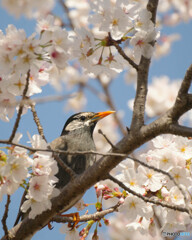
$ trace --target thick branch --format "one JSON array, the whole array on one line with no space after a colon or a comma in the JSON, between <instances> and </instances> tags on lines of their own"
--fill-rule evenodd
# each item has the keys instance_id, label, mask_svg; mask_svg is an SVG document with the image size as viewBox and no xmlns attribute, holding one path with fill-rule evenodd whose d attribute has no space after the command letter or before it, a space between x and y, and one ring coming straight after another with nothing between
<instances>
[{"instance_id":1,"label":"thick branch","mask_svg":"<svg viewBox=\"0 0 192 240\"><path fill-rule=\"evenodd\" d=\"M147 6L147 10L151 12L152 14L152 15L151 19L154 24L156 24L156 14L157 16L156 12L157 14L157 9L159 0L149 0Z\"/></svg>"},{"instance_id":2,"label":"thick branch","mask_svg":"<svg viewBox=\"0 0 192 240\"><path fill-rule=\"evenodd\" d=\"M170 132L171 133L175 135L177 135L185 137L192 137L192 128L183 126L177 124L173 124L169 126Z\"/></svg>"},{"instance_id":3,"label":"thick branch","mask_svg":"<svg viewBox=\"0 0 192 240\"><path fill-rule=\"evenodd\" d=\"M127 155L129 154L117 153L110 152L108 153L104 153L91 150L89 151L73 151L55 150L49 148L47 149L36 149L23 145L15 143L10 143L13 145L25 148L31 151L36 152L34 151L48 152L52 152L55 159L60 165L71 177L73 180L76 176L76 175L71 168L70 168L60 159L58 155L54 154L57 153L69 155L83 155L90 154L103 156L128 158L149 169L151 169L157 172L159 172L167 176L179 189L183 194L184 198L186 199L185 193L183 192L182 188L178 185L173 177L167 172L161 169L159 169L144 162L136 158L129 156ZM111 146L113 150L117 150L118 152L118 148L111 143ZM0 141L1 144L3 142L1 141Z\"/></svg>"},{"instance_id":4,"label":"thick branch","mask_svg":"<svg viewBox=\"0 0 192 240\"><path fill-rule=\"evenodd\" d=\"M182 96L187 94L191 85L192 77L192 63L187 70L183 81L180 88L178 95L178 98L182 98Z\"/></svg>"},{"instance_id":5,"label":"thick branch","mask_svg":"<svg viewBox=\"0 0 192 240\"><path fill-rule=\"evenodd\" d=\"M134 103L133 114L131 126L130 130L137 131L144 125L144 119L145 107L147 92L148 78L148 74L150 63L150 59L148 59L143 56L141 56L141 59L138 67L137 84L136 95ZM156 17L156 13L158 4L158 0L149 0L148 2L147 9L151 12L152 16L151 20L152 20L155 25Z\"/></svg>"},{"instance_id":6,"label":"thick branch","mask_svg":"<svg viewBox=\"0 0 192 240\"><path fill-rule=\"evenodd\" d=\"M137 86L136 95L134 103L133 112L132 122L131 125L130 130L136 131L140 129L144 124L144 118L145 106L147 91L148 78L148 74L150 63L150 59L146 59L146 58L142 56L141 59L139 66L137 77Z\"/></svg>"},{"instance_id":7,"label":"thick branch","mask_svg":"<svg viewBox=\"0 0 192 240\"><path fill-rule=\"evenodd\" d=\"M188 94L189 89L191 85L192 77L192 63L186 72L186 73L179 90L175 103L173 107L170 111L170 116L174 121L175 122L186 112L192 108L192 95L190 94Z\"/></svg>"},{"instance_id":8,"label":"thick branch","mask_svg":"<svg viewBox=\"0 0 192 240\"><path fill-rule=\"evenodd\" d=\"M107 173L109 173L116 165L122 161L126 157L116 156L104 156L98 160L95 164L85 171L83 175L78 175L75 179L69 182L62 190L61 194L57 197L52 200L52 209L46 211L39 215L34 219L30 219L26 218L22 223L19 228L16 234L15 239L19 240L30 235L34 235L36 231L40 230L44 226L51 220L54 215L62 209L68 206L68 204L82 194L95 183L106 178ZM151 130L146 128L142 129L141 133L136 135L130 132L130 134L124 137L116 146L117 151L113 149L113 153L129 154L147 141L153 138L155 134L159 135L159 129L162 129L160 125L155 127L152 132L146 130ZM111 150L108 154L112 154Z\"/></svg>"},{"instance_id":9,"label":"thick branch","mask_svg":"<svg viewBox=\"0 0 192 240\"><path fill-rule=\"evenodd\" d=\"M154 131L154 138L159 131L159 134L168 133L174 134L185 137L192 137L192 129L187 127L181 126L178 123L178 119L185 113L191 109L192 109L192 94L187 93L189 89L191 83L192 77L192 65L190 65L190 66L186 73L183 81L179 90L174 106L163 115L159 118L148 125L147 126L143 126L141 130L144 135L146 131L149 134L153 134Z\"/></svg>"}]
</instances>

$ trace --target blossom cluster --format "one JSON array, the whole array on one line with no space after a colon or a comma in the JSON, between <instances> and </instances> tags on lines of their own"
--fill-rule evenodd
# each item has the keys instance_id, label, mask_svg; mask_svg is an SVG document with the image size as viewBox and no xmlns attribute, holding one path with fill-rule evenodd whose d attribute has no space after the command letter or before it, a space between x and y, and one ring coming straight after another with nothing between
<instances>
[{"instance_id":1,"label":"blossom cluster","mask_svg":"<svg viewBox=\"0 0 192 240\"><path fill-rule=\"evenodd\" d=\"M7 195L5 194L12 195L19 187L19 186L23 184L25 179L29 176L28 169L31 165L32 164L32 160L28 155L26 150L22 148L18 147L12 147L8 149L8 154L2 151L0 151L0 202L2 199L3 195ZM14 139L14 142L18 142L22 136L23 135L17 134Z\"/></svg>"},{"instance_id":2,"label":"blossom cluster","mask_svg":"<svg viewBox=\"0 0 192 240\"><path fill-rule=\"evenodd\" d=\"M0 34L1 39L0 42L0 100L1 109L0 118L5 121L8 121L13 115L17 97L22 95L27 83L28 73L29 73L27 92L26 96L29 97L42 91L41 87L51 81L53 72L57 72L66 66L66 62L68 58L68 34L64 29L54 24L54 17L49 16L45 19L39 20L37 26L37 31L40 35L40 39L35 38L35 33L28 37L26 37L25 31L21 29L17 29L12 25L8 25L5 36L1 31ZM55 79L56 77L56 73L54 73Z\"/></svg>"},{"instance_id":3,"label":"blossom cluster","mask_svg":"<svg viewBox=\"0 0 192 240\"><path fill-rule=\"evenodd\" d=\"M113 1L109 0L105 1L100 0L91 2L91 9L94 13L89 16L89 21L92 25L92 30L87 30L86 28L76 31L76 35L74 39L74 46L77 46L73 50L74 57L77 57L82 66L90 73L92 73L97 76L99 74L104 73L110 76L123 70L125 63L124 59L118 54L116 49L112 45L110 41L109 32L113 39L120 41L122 43L130 38L130 43L132 47L132 53L130 57L135 59L136 62L139 62L142 55L149 59L152 55L153 51L153 46L151 43L158 38L159 34L151 20L151 13L142 7L143 5L133 2L129 3L126 1Z\"/></svg>"},{"instance_id":4,"label":"blossom cluster","mask_svg":"<svg viewBox=\"0 0 192 240\"><path fill-rule=\"evenodd\" d=\"M19 18L22 14L29 18L37 18L42 15L44 16L52 11L55 5L54 0L43 0L39 1L35 0L34 1L24 0L18 0L14 1L10 0L2 0L1 3L4 8L11 14ZM163 24L173 25L177 24L182 21L189 21L192 17L192 4L190 0L171 0L167 1L163 0L159 2L159 10L162 14L160 16ZM88 25L87 17L90 11L90 5L88 1L84 0L79 0L78 2L75 0L66 0L66 5L70 10L69 15L73 22L75 26L82 26ZM133 0L129 1L129 7L127 7L127 1L123 0L118 0L119 4L124 5L127 11L131 12L135 12L135 5L141 5L145 7L147 3L147 0L141 0L135 1ZM97 1L89 1L97 6L102 6L99 8L101 15L102 13L104 3L107 9L107 6L114 5L116 2L116 0L108 0L106 1L101 0ZM115 11L115 15L121 14L122 12ZM110 10L104 14L110 13Z\"/></svg>"},{"instance_id":5,"label":"blossom cluster","mask_svg":"<svg viewBox=\"0 0 192 240\"><path fill-rule=\"evenodd\" d=\"M53 16L49 15L45 18L38 20L37 25L36 32L27 38L23 29L16 29L13 25L9 25L4 35L1 31L0 52L1 52L0 63L0 99L1 111L0 118L6 122L13 116L18 96L22 96L23 92L26 87L27 78L29 72L29 82L26 96L29 97L42 91L41 87L49 83L60 90L60 79L62 78L70 86L76 84L83 84L87 81L87 77L79 77L81 70L79 72L74 65L67 66L67 61L77 59L84 72L89 73L91 78L100 75L101 82L106 80L105 76L112 77L123 70L125 65L125 60L118 54L116 49L111 44L107 29L109 28L112 38L117 39L121 42L127 41L131 38L130 43L132 48L130 56L135 58L137 63L143 54L147 59L151 57L153 50L153 45L150 43L157 39L158 35L156 28L151 20L151 13L138 4L134 3L129 4L125 1L116 2L110 1L95 1L91 3L93 13L89 19L92 24L92 29L85 28L77 29L69 34L66 30L57 25ZM83 92L79 92L77 98L69 100L68 108L78 109L84 106L86 102ZM106 3L111 4L110 11ZM76 79L74 84L73 78ZM11 39L15 39L14 43Z\"/></svg>"},{"instance_id":6,"label":"blossom cluster","mask_svg":"<svg viewBox=\"0 0 192 240\"><path fill-rule=\"evenodd\" d=\"M130 41L129 55L137 64L140 60L142 55L147 58L151 58L154 48L154 43L160 35L151 19L151 13L146 8L146 4L141 4L135 1L128 2L124 0L118 1L109 0L105 1L99 0L88 3L82 0L78 5L73 1L67 1L66 4L70 9L69 14L76 15L78 11L82 11L81 15L86 12L87 21L85 21L84 27L77 28L69 33L64 29L61 28L61 22L56 21L53 16L49 15L43 19L38 19L36 31L30 37L26 37L24 30L18 29L11 25L8 26L5 36L1 31L0 52L1 52L0 63L0 105L1 111L0 118L6 122L13 116L18 96L22 96L24 88L26 87L27 73L29 73L29 83L26 96L29 97L42 91L41 87L49 83L53 85L57 90L61 89L61 79L70 86L85 84L88 80L88 76L92 78L99 75L102 82L116 76L116 74L124 70L127 63L111 43L111 37L121 43ZM69 100L67 109L81 110L85 105L86 99L82 90L80 91L75 98ZM74 58L78 60L78 64L67 65L68 59L74 62ZM23 4L16 0L14 6ZM14 43L11 39L15 39ZM81 67L79 70L76 68Z\"/></svg>"},{"instance_id":7,"label":"blossom cluster","mask_svg":"<svg viewBox=\"0 0 192 240\"><path fill-rule=\"evenodd\" d=\"M12 146L8 151L7 156L4 152L0 152L0 167L0 199L1 201L4 194L12 195L20 186L27 188L27 193L25 197L26 199L21 207L22 212L26 212L30 208L29 218L33 218L47 209L51 209L51 198L59 194L59 190L55 188L55 183L59 180L54 176L58 171L57 163L52 157L52 153L46 152L37 152L33 155L33 159L28 156L27 150L20 147L16 147ZM32 147L46 149L47 145L45 141L38 135L34 135L31 140ZM13 142L17 144L22 136L21 134L17 134Z\"/></svg>"},{"instance_id":8,"label":"blossom cluster","mask_svg":"<svg viewBox=\"0 0 192 240\"><path fill-rule=\"evenodd\" d=\"M191 160L192 156L192 143L190 139L182 137L178 137L173 135L161 135L152 140L152 145L149 151L140 155L139 159L145 163L158 169L161 169L169 173L175 181L177 185L166 175L152 169L150 169L141 165L136 165L133 160L129 159L126 160L117 167L117 172L116 177L128 187L135 192L147 197L151 196L151 199L169 204L174 206L191 207L192 190L191 192L192 176ZM159 218L162 225L160 231L172 232L181 231L186 231L190 226L190 218L188 213L176 211L156 205L155 209L153 204L144 202L143 200L129 193L128 194L120 208L116 218L120 217L119 228L116 224L117 220L114 222L112 216L111 223L111 227L112 234L118 235L120 239L125 239L126 234L138 232L146 237L146 239L155 239L159 237L158 227L155 226L155 215ZM137 234L131 238L133 239L137 239Z\"/></svg>"}]
</instances>

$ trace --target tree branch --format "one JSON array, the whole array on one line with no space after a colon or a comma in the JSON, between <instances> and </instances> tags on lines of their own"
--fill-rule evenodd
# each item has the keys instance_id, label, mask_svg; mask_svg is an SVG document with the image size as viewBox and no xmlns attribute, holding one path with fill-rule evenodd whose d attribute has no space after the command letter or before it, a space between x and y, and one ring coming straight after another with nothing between
<instances>
[{"instance_id":1,"label":"tree branch","mask_svg":"<svg viewBox=\"0 0 192 240\"><path fill-rule=\"evenodd\" d=\"M105 156L99 159L95 164L85 171L82 175L78 175L75 179L69 182L62 190L59 196L53 199L52 200L52 206L51 210L48 210L39 215L34 219L27 219L29 218L24 219L17 232L14 239L22 239L30 235L34 235L35 232L39 230L49 222L55 214L68 205L72 201L82 194L95 183L106 178L107 173L108 173L119 163L126 157L124 156L117 156ZM115 152L109 151L108 154L114 153L118 153L129 154L147 141L154 137L154 131L152 134L149 130L149 133L145 132L145 134L141 133L138 137L131 133L123 138L116 146L118 150ZM156 126L155 132L159 133L158 132L159 126ZM166 206L166 205L158 202L159 205ZM184 208L182 211L184 210L188 213L188 210ZM156 201L152 201L150 202L156 204ZM180 208L172 208L177 210Z\"/></svg>"},{"instance_id":2,"label":"tree branch","mask_svg":"<svg viewBox=\"0 0 192 240\"><path fill-rule=\"evenodd\" d=\"M146 197L134 191L122 183L122 182L110 175L109 174L109 179L114 182L118 184L119 186L125 190L141 199L146 202L150 203L171 209L176 211L185 212L189 214L190 218L192 218L192 216L190 210L186 208L178 206L168 204L165 202L164 202L157 200Z\"/></svg>"},{"instance_id":3,"label":"tree branch","mask_svg":"<svg viewBox=\"0 0 192 240\"><path fill-rule=\"evenodd\" d=\"M117 157L128 158L132 160L149 169L151 169L162 174L167 176L178 188L182 193L184 197L185 201L186 199L186 195L182 188L178 185L173 177L167 172L163 170L150 165L136 158L132 157L127 154L119 153L112 153L114 152L105 153L94 151L73 151L55 150L50 148L46 149L44 149L34 148L23 145L16 143L10 143L10 144L24 148L29 150L33 152L39 151L44 152L52 152L53 154L53 156L60 166L62 166L64 170L68 172L68 173L72 178L73 180L76 176L76 175L71 168L70 168L60 159L58 155L54 154L56 153L70 155L83 155L90 154L103 156L113 157ZM117 150L116 146L112 145L112 149ZM0 139L0 143L9 144L5 141L6 142L2 142Z\"/></svg>"},{"instance_id":4,"label":"tree branch","mask_svg":"<svg viewBox=\"0 0 192 240\"><path fill-rule=\"evenodd\" d=\"M182 96L187 94L191 85L192 77L192 63L187 70L182 83L178 94L178 99L181 98L182 98Z\"/></svg>"},{"instance_id":5,"label":"tree branch","mask_svg":"<svg viewBox=\"0 0 192 240\"><path fill-rule=\"evenodd\" d=\"M192 137L192 128L179 125L180 124L172 124L169 126L170 132L171 134L172 132L172 134L181 136L186 137Z\"/></svg>"},{"instance_id":6,"label":"tree branch","mask_svg":"<svg viewBox=\"0 0 192 240\"><path fill-rule=\"evenodd\" d=\"M145 167L149 169L151 169L157 172L161 173L166 176L173 182L175 186L177 186L179 190L180 190L183 195L185 203L186 203L187 197L186 198L186 193L184 191L171 175L171 174L163 170L147 164L146 163L141 161L138 159L131 157L127 157L129 158L135 162L136 162Z\"/></svg>"},{"instance_id":7,"label":"tree branch","mask_svg":"<svg viewBox=\"0 0 192 240\"><path fill-rule=\"evenodd\" d=\"M116 148L107 136L103 133L101 129L100 130L99 128L98 133L102 135L109 144L113 150L113 147L115 149Z\"/></svg>"},{"instance_id":8,"label":"tree branch","mask_svg":"<svg viewBox=\"0 0 192 240\"><path fill-rule=\"evenodd\" d=\"M107 215L116 211L117 211L117 210L120 205L119 203L114 206L102 211L91 214L81 216L79 222L86 222L90 220L92 220L97 221L101 219ZM53 221L60 223L73 222L73 219L68 217L64 217L57 215L52 218L52 222Z\"/></svg>"},{"instance_id":9,"label":"tree branch","mask_svg":"<svg viewBox=\"0 0 192 240\"><path fill-rule=\"evenodd\" d=\"M57 101L62 101L67 99L76 97L76 93L71 94L59 95L53 96L49 96L38 98L32 98L34 99L27 98L19 100L13 103L10 103L11 108L12 107L16 107L18 105L29 105L38 103L39 104L47 103ZM5 103L2 102L1 104L3 107Z\"/></svg>"},{"instance_id":10,"label":"tree branch","mask_svg":"<svg viewBox=\"0 0 192 240\"><path fill-rule=\"evenodd\" d=\"M132 122L131 124L130 131L138 131L144 124L144 116L146 99L148 88L147 86L148 82L148 74L150 63L150 59L146 59L146 58L142 56L139 65L137 79L137 84L136 95L134 103L133 112Z\"/></svg>"},{"instance_id":11,"label":"tree branch","mask_svg":"<svg viewBox=\"0 0 192 240\"><path fill-rule=\"evenodd\" d=\"M76 176L75 172L69 167L68 167L66 163L60 159L60 158L57 154L53 153L53 156L54 158L61 167L68 173L71 178L72 181Z\"/></svg>"},{"instance_id":12,"label":"tree branch","mask_svg":"<svg viewBox=\"0 0 192 240\"><path fill-rule=\"evenodd\" d=\"M8 229L6 223L6 221L8 216L9 206L11 201L10 200L10 195L7 195L7 202L6 202L4 214L1 221L3 226L3 229L6 236L8 236Z\"/></svg>"},{"instance_id":13,"label":"tree branch","mask_svg":"<svg viewBox=\"0 0 192 240\"><path fill-rule=\"evenodd\" d=\"M170 133L185 137L192 137L192 129L182 126L179 125L177 121L182 115L191 109L192 109L192 94L189 94L188 91L191 84L192 76L192 66L191 64L187 71L184 78L179 90L176 100L172 108L170 109L163 115L148 125L141 128L141 133L145 135L146 133L152 136L154 133L154 137L157 136L156 134Z\"/></svg>"},{"instance_id":14,"label":"tree branch","mask_svg":"<svg viewBox=\"0 0 192 240\"><path fill-rule=\"evenodd\" d=\"M173 107L170 111L170 116L173 120L175 122L186 112L192 108L192 95L190 94L188 94L189 89L191 85L192 77L192 64L191 64L186 72L185 76L180 87L175 103Z\"/></svg>"},{"instance_id":15,"label":"tree branch","mask_svg":"<svg viewBox=\"0 0 192 240\"><path fill-rule=\"evenodd\" d=\"M37 115L37 113L35 109L35 103L31 103L31 111L33 115L33 119L35 122L40 136L47 142L47 141L44 134L43 129L43 128Z\"/></svg>"},{"instance_id":16,"label":"tree branch","mask_svg":"<svg viewBox=\"0 0 192 240\"><path fill-rule=\"evenodd\" d=\"M157 16L156 12L157 14L157 9L159 0L149 0L147 6L147 10L151 12L152 16L151 19L154 24L156 24L156 14Z\"/></svg>"},{"instance_id":17,"label":"tree branch","mask_svg":"<svg viewBox=\"0 0 192 240\"><path fill-rule=\"evenodd\" d=\"M47 142L43 131L43 128L38 117L35 107L35 103L31 103L30 107L31 105L31 111L33 115L33 118L35 122L39 133L42 138Z\"/></svg>"},{"instance_id":18,"label":"tree branch","mask_svg":"<svg viewBox=\"0 0 192 240\"><path fill-rule=\"evenodd\" d=\"M112 45L115 46L115 47L120 55L134 68L137 70L138 70L138 66L132 59L127 56L123 50L116 41L112 38L110 32L109 34L109 40Z\"/></svg>"},{"instance_id":19,"label":"tree branch","mask_svg":"<svg viewBox=\"0 0 192 240\"><path fill-rule=\"evenodd\" d=\"M73 31L75 27L69 15L69 11L70 12L67 6L63 0L59 0L60 3L67 16L69 22L69 26Z\"/></svg>"},{"instance_id":20,"label":"tree branch","mask_svg":"<svg viewBox=\"0 0 192 240\"><path fill-rule=\"evenodd\" d=\"M144 119L145 107L146 99L148 88L148 74L150 63L151 60L146 58L142 55L141 57L140 64L139 62L137 73L138 71L137 80L137 84L136 95L134 103L133 114L131 126L130 130L134 131L135 132L139 130L144 124ZM147 9L151 12L152 16L151 20L155 25L156 23L156 13L158 5L158 0L151 0L149 1L148 2ZM154 44L153 42L152 45Z\"/></svg>"}]
</instances>

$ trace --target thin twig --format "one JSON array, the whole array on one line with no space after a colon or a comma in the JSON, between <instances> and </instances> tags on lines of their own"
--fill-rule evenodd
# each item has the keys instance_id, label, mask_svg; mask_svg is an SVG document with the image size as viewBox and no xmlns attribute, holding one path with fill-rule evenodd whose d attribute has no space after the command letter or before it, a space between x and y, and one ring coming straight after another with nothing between
<instances>
[{"instance_id":1,"label":"thin twig","mask_svg":"<svg viewBox=\"0 0 192 240\"><path fill-rule=\"evenodd\" d=\"M8 215L9 207L11 200L10 199L10 195L7 195L7 202L6 202L4 214L1 221L2 223L4 232L7 237L8 235L8 230L6 222Z\"/></svg>"},{"instance_id":2,"label":"thin twig","mask_svg":"<svg viewBox=\"0 0 192 240\"><path fill-rule=\"evenodd\" d=\"M11 143L14 138L19 125L20 119L21 121L21 117L23 110L23 105L20 104L17 116L13 129L12 133L9 139L9 140ZM24 88L22 96L22 100L23 100L27 97L26 96L28 89L29 84L30 70L28 70L26 80L25 88Z\"/></svg>"},{"instance_id":3,"label":"thin twig","mask_svg":"<svg viewBox=\"0 0 192 240\"><path fill-rule=\"evenodd\" d=\"M185 212L189 214L190 218L192 218L192 216L189 209L182 207L168 204L165 202L164 202L157 200L146 197L134 191L125 185L120 181L114 177L109 174L108 176L108 180L109 179L114 182L116 183L122 188L132 194L143 200L143 201L151 203L156 205L160 205L160 206L168 208L176 211Z\"/></svg>"},{"instance_id":4,"label":"thin twig","mask_svg":"<svg viewBox=\"0 0 192 240\"><path fill-rule=\"evenodd\" d=\"M63 0L59 0L60 3L62 7L67 15L67 17L69 22L69 26L73 31L75 27L69 15L69 11L70 13L69 9Z\"/></svg>"},{"instance_id":5,"label":"thin twig","mask_svg":"<svg viewBox=\"0 0 192 240\"><path fill-rule=\"evenodd\" d=\"M17 213L16 219L14 225L15 227L17 225L19 221L23 214L22 210L21 212L21 207L24 202L26 199L26 197L25 199L28 190L28 186L23 193L20 203L18 214Z\"/></svg>"},{"instance_id":6,"label":"thin twig","mask_svg":"<svg viewBox=\"0 0 192 240\"><path fill-rule=\"evenodd\" d=\"M44 134L42 124L41 126L40 120L38 116L35 108L35 104L33 102L31 105L31 111L33 115L33 118L35 122L39 133L42 138L47 142Z\"/></svg>"},{"instance_id":7,"label":"thin twig","mask_svg":"<svg viewBox=\"0 0 192 240\"><path fill-rule=\"evenodd\" d=\"M114 212L117 211L117 210L120 205L119 203L114 206L102 211L91 214L86 215L86 214L80 217L79 223L80 222L86 222L92 220L97 221L101 219L106 216L106 215ZM64 217L57 215L58 216L54 216L52 220L53 221L60 223L63 222L61 223L71 222L71 223L73 222L73 218L69 217Z\"/></svg>"},{"instance_id":8,"label":"thin twig","mask_svg":"<svg viewBox=\"0 0 192 240\"><path fill-rule=\"evenodd\" d=\"M98 133L102 135L109 144L110 145L112 149L116 149L117 151L117 147L114 145L113 144L109 139L102 131L100 128L98 131Z\"/></svg>"},{"instance_id":9,"label":"thin twig","mask_svg":"<svg viewBox=\"0 0 192 240\"><path fill-rule=\"evenodd\" d=\"M168 177L178 188L181 192L183 194L185 203L186 203L187 197L186 198L186 194L185 192L175 180L171 175L171 174L163 170L147 164L146 163L141 161L137 159L132 157L127 157L129 158L135 162L139 163L139 164L144 166L149 169L151 169L155 171L163 174L164 175L168 176Z\"/></svg>"},{"instance_id":10,"label":"thin twig","mask_svg":"<svg viewBox=\"0 0 192 240\"><path fill-rule=\"evenodd\" d=\"M110 153L104 153L91 150L89 151L72 151L55 150L48 148L49 149L34 148L26 146L21 144L15 143L10 143L10 142L6 140L4 141L0 140L0 143L5 144L9 144L27 149L32 152L42 151L43 152L49 152L62 154L71 155L83 155L90 154L104 156L115 156L119 157L126 158L126 157L132 160L149 169L151 169L162 174L167 176L179 189L182 193L184 197L185 202L186 200L186 195L182 188L178 185L174 178L167 172L163 170L150 165L136 158L131 157L127 154L118 153L114 153L108 152ZM59 165L63 165L64 164L63 161L61 161L62 163ZM74 179L74 173L71 173ZM62 167L64 167L65 170L66 166L68 169L67 165ZM72 171L71 168L70 171ZM58 162L60 162L59 160Z\"/></svg>"},{"instance_id":11,"label":"thin twig","mask_svg":"<svg viewBox=\"0 0 192 240\"><path fill-rule=\"evenodd\" d=\"M114 45L118 52L131 66L137 70L138 70L138 66L132 59L127 56L123 50L116 41L112 38L110 32L109 34L109 39L112 44L113 45Z\"/></svg>"},{"instance_id":12,"label":"thin twig","mask_svg":"<svg viewBox=\"0 0 192 240\"><path fill-rule=\"evenodd\" d=\"M36 103L40 104L52 102L58 101L62 101L67 99L76 97L77 94L75 93L71 94L62 95L54 96L49 96L38 98L32 98L34 99L27 98L19 100L15 102L9 104L10 107L16 107L17 105L21 105L21 106L25 105L29 106L34 103L35 105ZM1 106L4 106L4 104L7 104L3 102L2 101Z\"/></svg>"},{"instance_id":13,"label":"thin twig","mask_svg":"<svg viewBox=\"0 0 192 240\"><path fill-rule=\"evenodd\" d=\"M70 175L72 181L75 177L76 177L76 175L74 171L69 167L65 164L66 163L62 161L58 155L53 153L53 156L54 158L61 167Z\"/></svg>"}]
</instances>

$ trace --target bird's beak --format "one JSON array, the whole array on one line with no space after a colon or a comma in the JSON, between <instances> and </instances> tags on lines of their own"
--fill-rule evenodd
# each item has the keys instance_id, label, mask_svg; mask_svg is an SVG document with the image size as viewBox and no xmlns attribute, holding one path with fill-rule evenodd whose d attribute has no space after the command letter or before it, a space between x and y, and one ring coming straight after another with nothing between
<instances>
[{"instance_id":1,"label":"bird's beak","mask_svg":"<svg viewBox=\"0 0 192 240\"><path fill-rule=\"evenodd\" d=\"M99 112L95 114L91 120L92 121L98 121L103 118L115 112L116 111L106 111L104 112Z\"/></svg>"}]
</instances>

